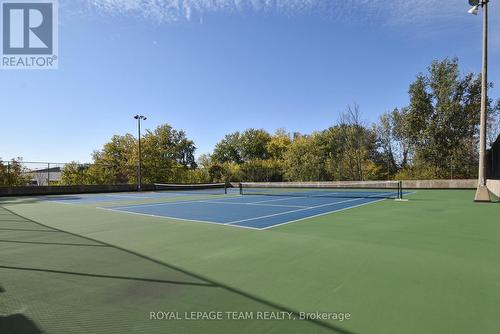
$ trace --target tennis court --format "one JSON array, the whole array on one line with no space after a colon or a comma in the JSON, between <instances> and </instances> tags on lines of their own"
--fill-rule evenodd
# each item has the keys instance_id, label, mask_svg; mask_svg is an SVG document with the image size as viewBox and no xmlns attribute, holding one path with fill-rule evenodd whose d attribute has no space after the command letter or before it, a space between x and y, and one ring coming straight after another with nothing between
<instances>
[{"instance_id":1,"label":"tennis court","mask_svg":"<svg viewBox=\"0 0 500 334\"><path fill-rule=\"evenodd\" d=\"M197 222L219 224L231 226L255 229L266 229L306 219L384 200L379 198L353 198L347 199L337 198L333 199L327 198L304 198L286 197L278 199L267 196L237 197L230 198L167 203L145 204L112 207L103 209L127 213L138 214Z\"/></svg>"},{"instance_id":2,"label":"tennis court","mask_svg":"<svg viewBox=\"0 0 500 334\"><path fill-rule=\"evenodd\" d=\"M254 187L249 185L241 191L237 188L188 191L160 191L135 193L69 195L42 197L0 198L0 333L18 333L8 330L21 325L35 333L208 333L335 333L339 334L432 333L440 334L497 333L500 323L497 312L500 295L498 284L500 244L499 206L473 204L474 190L419 190L402 192L409 202L396 201L398 189L384 188L377 190L348 188ZM150 312L190 312L194 311L243 312L271 312L291 314L292 320L267 321L256 319L221 321L151 320ZM347 321L298 318L301 312L348 312L352 317ZM214 224L192 222L197 218Z\"/></svg>"},{"instance_id":3,"label":"tennis court","mask_svg":"<svg viewBox=\"0 0 500 334\"><path fill-rule=\"evenodd\" d=\"M402 195L399 182L362 182L364 183L314 184L298 184L294 186L286 185L279 186L267 184L241 184L239 189L225 189L222 184L209 185L195 189L189 189L189 186L171 186L169 190L166 184L163 192L154 192L139 194L130 193L95 196L93 195L81 197L76 196L54 197L49 200L66 203L88 203L131 200L137 199L142 200L149 199L154 200L143 203L127 205L97 206L100 209L142 215L202 223L209 223L237 227L261 230L296 222L306 219L374 203L388 199L396 199ZM169 198L178 199L177 201L155 203L155 199ZM187 196L198 196L202 199L190 200L182 200ZM211 198L205 195L220 195Z\"/></svg>"},{"instance_id":4,"label":"tennis court","mask_svg":"<svg viewBox=\"0 0 500 334\"><path fill-rule=\"evenodd\" d=\"M134 192L111 193L81 194L45 196L40 196L39 199L68 204L83 204L105 202L133 201L163 199L173 199L194 196L217 195L222 195L227 193L227 190L224 184L211 184L209 185L201 185L198 187L189 187L181 186L177 187L169 185L165 191L160 191L162 190L160 185L158 185L158 191Z\"/></svg>"}]
</instances>

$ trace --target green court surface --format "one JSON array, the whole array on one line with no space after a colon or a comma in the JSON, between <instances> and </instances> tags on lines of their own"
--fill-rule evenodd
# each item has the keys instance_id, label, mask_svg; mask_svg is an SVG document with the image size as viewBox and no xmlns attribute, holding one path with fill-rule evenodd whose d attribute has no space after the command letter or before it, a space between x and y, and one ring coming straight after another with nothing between
<instances>
[{"instance_id":1,"label":"green court surface","mask_svg":"<svg viewBox=\"0 0 500 334\"><path fill-rule=\"evenodd\" d=\"M261 231L153 217L97 209L95 204L67 205L35 198L0 199L0 333L330 333L385 334L424 333L429 334L500 333L500 204L473 204L474 191L419 191L409 196L410 202L382 201ZM292 314L292 320L226 320L150 320L150 312L178 312L181 318L188 312L255 312L249 314ZM299 320L299 312L350 313L350 320Z\"/></svg>"}]
</instances>

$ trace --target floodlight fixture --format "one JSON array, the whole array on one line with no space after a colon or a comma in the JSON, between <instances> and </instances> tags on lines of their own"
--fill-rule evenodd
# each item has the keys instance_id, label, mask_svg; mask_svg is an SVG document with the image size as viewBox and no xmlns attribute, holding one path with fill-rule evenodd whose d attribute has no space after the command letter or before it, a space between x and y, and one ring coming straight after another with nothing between
<instances>
[{"instance_id":1,"label":"floodlight fixture","mask_svg":"<svg viewBox=\"0 0 500 334\"><path fill-rule=\"evenodd\" d=\"M469 8L468 13L473 15L477 15L480 7L480 5L477 5L473 6L470 10Z\"/></svg>"}]
</instances>

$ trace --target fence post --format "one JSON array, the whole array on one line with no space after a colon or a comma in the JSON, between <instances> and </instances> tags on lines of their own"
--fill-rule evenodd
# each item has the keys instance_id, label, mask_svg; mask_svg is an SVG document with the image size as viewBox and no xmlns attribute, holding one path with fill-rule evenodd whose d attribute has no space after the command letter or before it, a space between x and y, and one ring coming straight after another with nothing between
<instances>
[{"instance_id":1,"label":"fence post","mask_svg":"<svg viewBox=\"0 0 500 334\"><path fill-rule=\"evenodd\" d=\"M7 183L10 187L11 183L10 167L10 161L8 161L7 164Z\"/></svg>"},{"instance_id":2,"label":"fence post","mask_svg":"<svg viewBox=\"0 0 500 334\"><path fill-rule=\"evenodd\" d=\"M47 166L48 167L47 170L47 186L50 186L50 163L48 163Z\"/></svg>"},{"instance_id":3,"label":"fence post","mask_svg":"<svg viewBox=\"0 0 500 334\"><path fill-rule=\"evenodd\" d=\"M450 160L450 175L452 181L453 179L453 171L454 167L453 162L453 157L451 157Z\"/></svg>"}]
</instances>

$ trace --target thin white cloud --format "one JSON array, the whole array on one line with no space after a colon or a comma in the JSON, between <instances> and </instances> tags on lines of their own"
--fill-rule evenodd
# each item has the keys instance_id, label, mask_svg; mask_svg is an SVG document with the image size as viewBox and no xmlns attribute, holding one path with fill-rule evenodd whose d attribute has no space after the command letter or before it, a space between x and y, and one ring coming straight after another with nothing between
<instances>
[{"instance_id":1,"label":"thin white cloud","mask_svg":"<svg viewBox=\"0 0 500 334\"><path fill-rule=\"evenodd\" d=\"M120 15L136 15L162 22L168 22L184 20L201 19L205 14L214 13L238 13L243 12L274 13L286 15L292 15L317 14L338 20L349 21L374 21L392 24L424 23L434 19L453 18L463 16L468 8L466 1L446 0L398 0L394 1L380 0L76 0L60 0L78 4L87 10L97 10L105 14Z\"/></svg>"}]
</instances>

